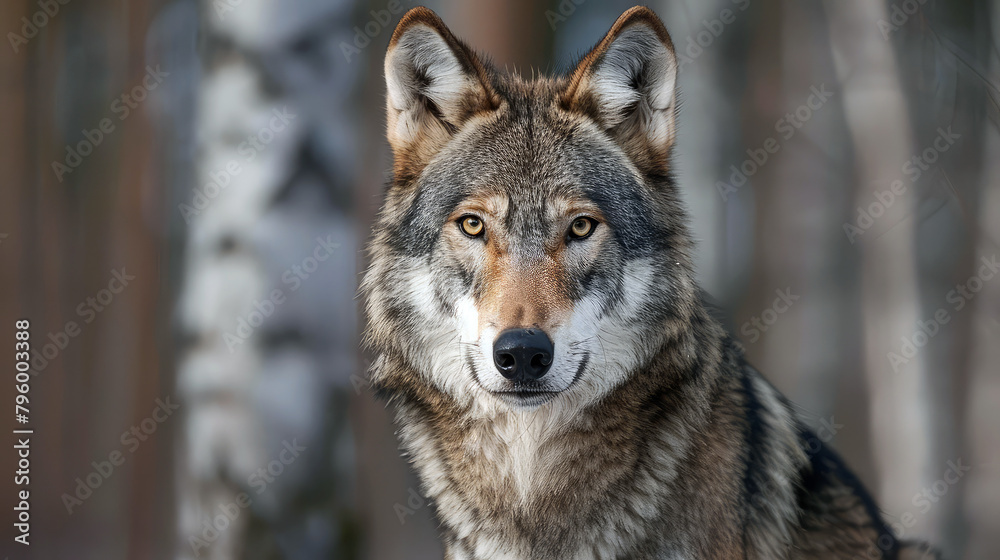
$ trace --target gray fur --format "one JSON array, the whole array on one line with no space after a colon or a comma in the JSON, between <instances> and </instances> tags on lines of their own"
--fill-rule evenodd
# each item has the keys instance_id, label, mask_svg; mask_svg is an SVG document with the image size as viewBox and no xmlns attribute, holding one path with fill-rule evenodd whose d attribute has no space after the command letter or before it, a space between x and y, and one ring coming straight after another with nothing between
<instances>
[{"instance_id":1,"label":"gray fur","mask_svg":"<svg viewBox=\"0 0 1000 560\"><path fill-rule=\"evenodd\" d=\"M840 460L805 429L788 402L745 362L741 347L713 320L693 279L691 245L670 167L676 92L673 48L662 24L648 8L629 9L570 76L529 80L497 73L452 34L431 11L419 7L401 19L387 54L389 137L394 153L394 175L370 245L371 265L362 284L369 320L365 341L378 357L370 374L379 394L395 406L400 437L440 518L448 559L527 559L906 558L867 493ZM551 334L556 353L551 372L538 382L544 396L524 400L503 392L512 386L494 372L488 355L495 332L508 327L537 327ZM601 217L590 237L577 241L565 235L567 224L580 214ZM486 222L486 234L474 239L458 230L462 212L474 212ZM412 37L431 37L435 46L415 54ZM459 84L462 92L441 91L441 83ZM447 60L427 60L429 51Z\"/></svg>"}]
</instances>

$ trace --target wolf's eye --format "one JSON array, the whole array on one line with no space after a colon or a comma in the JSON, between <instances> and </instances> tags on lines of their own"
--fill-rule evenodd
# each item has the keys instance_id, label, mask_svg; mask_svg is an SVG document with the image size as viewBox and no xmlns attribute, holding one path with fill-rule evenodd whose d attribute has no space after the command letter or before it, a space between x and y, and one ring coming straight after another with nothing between
<instances>
[{"instance_id":1,"label":"wolf's eye","mask_svg":"<svg viewBox=\"0 0 1000 560\"><path fill-rule=\"evenodd\" d=\"M460 227L465 234L474 237L478 237L484 233L484 226L483 222L479 217L472 215L462 216L459 221Z\"/></svg>"},{"instance_id":2,"label":"wolf's eye","mask_svg":"<svg viewBox=\"0 0 1000 560\"><path fill-rule=\"evenodd\" d=\"M585 217L579 217L573 221L569 231L569 237L572 239L582 239L588 237L592 233L596 226L595 220Z\"/></svg>"}]
</instances>

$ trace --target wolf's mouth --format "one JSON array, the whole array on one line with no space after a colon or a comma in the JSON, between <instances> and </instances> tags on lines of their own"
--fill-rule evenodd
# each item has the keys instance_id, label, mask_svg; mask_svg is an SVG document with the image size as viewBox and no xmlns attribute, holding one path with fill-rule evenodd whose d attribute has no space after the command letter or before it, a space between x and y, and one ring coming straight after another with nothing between
<instances>
[{"instance_id":1,"label":"wolf's mouth","mask_svg":"<svg viewBox=\"0 0 1000 560\"><path fill-rule=\"evenodd\" d=\"M520 397L527 397L535 395L557 395L560 391L525 389L513 389L515 390L497 391L493 391L494 394L505 395L512 395Z\"/></svg>"},{"instance_id":2,"label":"wolf's mouth","mask_svg":"<svg viewBox=\"0 0 1000 560\"><path fill-rule=\"evenodd\" d=\"M507 389L490 392L502 400L513 406L526 407L530 407L539 406L547 402L560 393L560 391L554 391L543 383L523 382L515 382Z\"/></svg>"},{"instance_id":3,"label":"wolf's mouth","mask_svg":"<svg viewBox=\"0 0 1000 560\"><path fill-rule=\"evenodd\" d=\"M509 405L518 408L533 408L543 405L569 389L577 382L589 363L590 353L586 352L582 356L571 381L566 387L560 389L553 386L548 379L537 381L529 381L509 382L498 388L490 388L482 383L476 366L476 362L471 354L466 354L465 359L474 380L484 390Z\"/></svg>"},{"instance_id":4,"label":"wolf's mouth","mask_svg":"<svg viewBox=\"0 0 1000 560\"><path fill-rule=\"evenodd\" d=\"M569 385L562 390L553 390L546 383L513 383L508 389L500 390L494 390L488 391L509 404L524 407L535 407L546 403L567 390L575 384L589 363L589 352L583 356Z\"/></svg>"},{"instance_id":5,"label":"wolf's mouth","mask_svg":"<svg viewBox=\"0 0 1000 560\"><path fill-rule=\"evenodd\" d=\"M496 391L498 393L521 394L556 393L560 391L555 391L548 387L545 383L533 382L512 382L508 388Z\"/></svg>"},{"instance_id":6,"label":"wolf's mouth","mask_svg":"<svg viewBox=\"0 0 1000 560\"><path fill-rule=\"evenodd\" d=\"M492 393L509 404L524 407L530 407L539 406L547 402L560 393L557 391L533 390L512 390L510 391L493 391Z\"/></svg>"}]
</instances>

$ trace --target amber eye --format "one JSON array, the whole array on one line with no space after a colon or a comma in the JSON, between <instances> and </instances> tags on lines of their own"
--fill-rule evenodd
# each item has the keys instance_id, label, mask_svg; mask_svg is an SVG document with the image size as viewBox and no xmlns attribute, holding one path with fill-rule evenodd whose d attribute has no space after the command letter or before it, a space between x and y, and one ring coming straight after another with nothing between
<instances>
[{"instance_id":1,"label":"amber eye","mask_svg":"<svg viewBox=\"0 0 1000 560\"><path fill-rule=\"evenodd\" d=\"M484 223L479 217L472 215L462 216L459 221L462 231L467 235L474 237L478 237L484 233Z\"/></svg>"},{"instance_id":2,"label":"amber eye","mask_svg":"<svg viewBox=\"0 0 1000 560\"><path fill-rule=\"evenodd\" d=\"M588 237L593 231L595 229L596 223L593 219L585 217L581 217L574 220L570 228L569 235L570 239L582 239Z\"/></svg>"}]
</instances>

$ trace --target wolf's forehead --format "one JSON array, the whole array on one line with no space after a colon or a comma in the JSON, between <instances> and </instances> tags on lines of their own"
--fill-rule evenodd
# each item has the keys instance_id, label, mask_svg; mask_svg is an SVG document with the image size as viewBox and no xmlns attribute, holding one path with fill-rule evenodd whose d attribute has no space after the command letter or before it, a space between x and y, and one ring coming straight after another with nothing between
<instances>
[{"instance_id":1,"label":"wolf's forehead","mask_svg":"<svg viewBox=\"0 0 1000 560\"><path fill-rule=\"evenodd\" d=\"M639 186L641 179L629 160L607 135L586 119L565 114L553 108L536 108L531 110L508 107L493 118L479 122L462 130L436 161L439 173L428 173L427 180L461 177L470 190L498 187L518 196L536 194L587 197L584 188L597 182L619 184L623 187Z\"/></svg>"},{"instance_id":2,"label":"wolf's forehead","mask_svg":"<svg viewBox=\"0 0 1000 560\"><path fill-rule=\"evenodd\" d=\"M593 146L582 146L572 140L573 132L560 129L535 113L508 111L496 118L461 130L456 137L424 170L419 180L419 203L449 212L469 198L506 197L513 202L515 209L526 208L540 209L556 199L588 199L585 189L588 178L582 175L590 174L583 164L590 157L599 156Z\"/></svg>"},{"instance_id":3,"label":"wolf's forehead","mask_svg":"<svg viewBox=\"0 0 1000 560\"><path fill-rule=\"evenodd\" d=\"M409 199L393 233L397 248L409 254L429 254L444 223L463 202L478 193L491 192L505 196L518 209L517 216L544 219L543 211L557 198L589 202L594 205L611 226L623 246L645 254L652 249L650 233L660 228L652 208L652 194L639 173L624 154L606 135L586 123L561 120L551 112L522 111L510 113L466 127L458 132L452 142L426 166L418 179L414 196Z\"/></svg>"},{"instance_id":4,"label":"wolf's forehead","mask_svg":"<svg viewBox=\"0 0 1000 560\"><path fill-rule=\"evenodd\" d=\"M507 190L502 187L490 186L473 192L459 203L452 215L471 213L502 219L509 223L520 222L534 223L536 226L541 222L556 220L583 213L596 217L602 217L601 209L580 190L572 188L559 189L553 188L533 193L521 193L514 189Z\"/></svg>"},{"instance_id":5,"label":"wolf's forehead","mask_svg":"<svg viewBox=\"0 0 1000 560\"><path fill-rule=\"evenodd\" d=\"M511 226L542 225L570 214L584 212L603 215L599 206L590 195L588 186L594 179L583 164L587 157L543 124L518 121L502 128L483 131L481 137L469 139L448 163L454 173L428 174L426 186L449 184L459 186L459 194L452 201L457 211L464 209L479 211L504 220Z\"/></svg>"}]
</instances>

